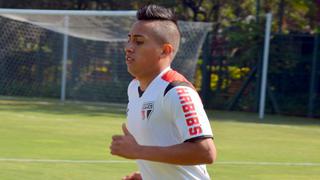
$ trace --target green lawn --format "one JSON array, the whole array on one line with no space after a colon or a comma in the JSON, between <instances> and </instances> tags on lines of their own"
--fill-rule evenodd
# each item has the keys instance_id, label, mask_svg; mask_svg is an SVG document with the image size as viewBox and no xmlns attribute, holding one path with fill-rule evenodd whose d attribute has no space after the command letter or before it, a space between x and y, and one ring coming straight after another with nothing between
<instances>
[{"instance_id":1,"label":"green lawn","mask_svg":"<svg viewBox=\"0 0 320 180\"><path fill-rule=\"evenodd\" d=\"M109 155L109 147L112 134L121 133L121 125L125 120L125 108L111 105L86 103L71 103L61 104L57 101L45 100L16 99L12 100L1 98L0 103L0 180L19 180L23 179L38 180L48 179L71 180L121 179L122 176L138 169L134 162ZM250 180L311 180L320 179L320 120L302 118L278 116L267 116L265 121L258 120L256 114L249 113L210 111L209 115L215 136L215 141L218 151L218 159L216 164L208 166L208 170L214 180L233 180L237 179Z\"/></svg>"}]
</instances>

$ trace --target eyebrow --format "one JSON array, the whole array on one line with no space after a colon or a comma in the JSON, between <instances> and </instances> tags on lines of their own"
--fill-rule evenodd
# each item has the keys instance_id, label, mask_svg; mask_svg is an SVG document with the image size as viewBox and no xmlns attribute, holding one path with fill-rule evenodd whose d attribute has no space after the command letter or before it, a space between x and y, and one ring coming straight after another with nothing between
<instances>
[{"instance_id":1,"label":"eyebrow","mask_svg":"<svg viewBox=\"0 0 320 180\"><path fill-rule=\"evenodd\" d=\"M128 37L132 37L130 36L134 37L138 37L147 38L145 36L137 34L133 35L128 34Z\"/></svg>"}]
</instances>

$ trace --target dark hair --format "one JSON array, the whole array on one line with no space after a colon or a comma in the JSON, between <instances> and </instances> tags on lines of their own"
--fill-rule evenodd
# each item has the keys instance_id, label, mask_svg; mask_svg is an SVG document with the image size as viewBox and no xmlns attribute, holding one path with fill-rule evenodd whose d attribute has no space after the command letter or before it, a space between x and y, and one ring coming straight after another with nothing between
<instances>
[{"instance_id":1,"label":"dark hair","mask_svg":"<svg viewBox=\"0 0 320 180\"><path fill-rule=\"evenodd\" d=\"M137 15L136 15L138 20L165 20L170 21L176 24L177 24L177 19L174 13L171 9L156 5L146 5L138 10Z\"/></svg>"}]
</instances>

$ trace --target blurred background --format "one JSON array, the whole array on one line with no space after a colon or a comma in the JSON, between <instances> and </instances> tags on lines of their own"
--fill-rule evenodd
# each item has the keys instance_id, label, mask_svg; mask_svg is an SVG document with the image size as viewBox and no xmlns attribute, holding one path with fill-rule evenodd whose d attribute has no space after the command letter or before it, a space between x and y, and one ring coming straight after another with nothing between
<instances>
[{"instance_id":1,"label":"blurred background","mask_svg":"<svg viewBox=\"0 0 320 180\"><path fill-rule=\"evenodd\" d=\"M320 0L314 0L216 0L159 0L155 1L97 0L51 1L47 0L31 1L2 1L0 3L0 8L39 9L79 10L135 10L145 4L154 3L168 7L172 7L177 14L180 21L209 22L211 27L208 33L204 33L205 41L199 56L191 67L177 68L194 83L208 109L232 110L256 112L259 106L262 62L264 46L265 27L265 15L269 12L273 13L271 40L269 51L269 63L266 102L266 112L271 113L311 117L320 117L320 79L319 44ZM0 63L1 85L0 94L4 96L18 96L59 98L61 96L60 73L61 69L57 68L61 62L62 52L52 51L56 46L61 47L62 42L57 42L57 38L63 38L49 32L37 39L30 37L19 37L15 45L15 53L4 54L5 49L11 49L7 43L12 34L23 34L19 24L11 27L2 25L1 29L3 33L1 37L2 54ZM68 60L74 59L68 66L66 92L66 99L111 102L126 102L125 96L127 83L130 79L121 63L111 63L116 59L123 59L122 44L107 42L97 46L100 42L86 42L82 40L70 38ZM120 49L110 62L104 62L96 59L105 59L116 51L111 49ZM114 88L110 88L111 84L115 87L116 91L119 95L114 96L110 92L115 93ZM7 19L1 19L1 24L10 23ZM110 48L108 53L102 54L106 46ZM123 83L114 83L114 79L121 79ZM85 51L91 51L95 56L83 52ZM88 43L85 47L78 44L82 43ZM198 49L189 46L189 51L193 49ZM42 31L37 28L31 31ZM13 62L7 59L17 59ZM188 38L193 38L189 33ZM45 58L46 62L40 60ZM11 32L6 35L6 31Z\"/></svg>"},{"instance_id":2,"label":"blurred background","mask_svg":"<svg viewBox=\"0 0 320 180\"><path fill-rule=\"evenodd\" d=\"M0 179L9 180L28 179L32 180L109 179L120 179L125 175L137 170L136 162L110 155L109 148L112 135L122 133L121 124L126 121L127 86L132 78L127 72L123 48L127 40L127 34L135 18L135 11L143 5L153 3L173 8L178 16L178 23L182 36L181 45L172 67L186 76L196 87L202 99L213 130L215 143L218 149L218 161L206 167L211 177L220 180L311 180L320 179L320 120L320 36L320 0L147 0L143 1L123 0L32 0L0 0ZM265 115L263 120L257 117L262 97L265 97ZM272 16L269 36L266 16L271 17L270 12ZM265 55L270 55L265 65ZM268 65L266 76L262 75ZM260 91L265 89L266 97Z\"/></svg>"}]
</instances>

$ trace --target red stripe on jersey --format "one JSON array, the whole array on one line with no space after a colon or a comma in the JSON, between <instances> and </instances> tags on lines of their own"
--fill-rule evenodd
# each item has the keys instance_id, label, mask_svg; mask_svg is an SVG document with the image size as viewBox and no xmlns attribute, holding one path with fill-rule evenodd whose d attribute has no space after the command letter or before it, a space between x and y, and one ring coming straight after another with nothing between
<instances>
[{"instance_id":1,"label":"red stripe on jersey","mask_svg":"<svg viewBox=\"0 0 320 180\"><path fill-rule=\"evenodd\" d=\"M189 95L187 88L181 87L175 89L179 97L180 103L185 117L185 121L189 131L189 135L191 136L200 135L202 132L201 123L200 125L199 119L197 116L196 108L193 102L192 103L192 99ZM162 77L162 79L170 83L166 90L165 91L164 96L170 89L170 88L174 87L174 85L170 86L170 84L174 84L176 81L178 85L180 81L181 82L186 84L185 85L194 89L195 90L194 86L182 75L179 73L173 70L169 70L169 71L165 73Z\"/></svg>"},{"instance_id":2,"label":"red stripe on jersey","mask_svg":"<svg viewBox=\"0 0 320 180\"><path fill-rule=\"evenodd\" d=\"M194 89L195 89L194 87L184 76L177 72L173 70L170 70L164 74L161 78L166 81L170 83L173 82L178 81L188 83L188 85Z\"/></svg>"}]
</instances>

